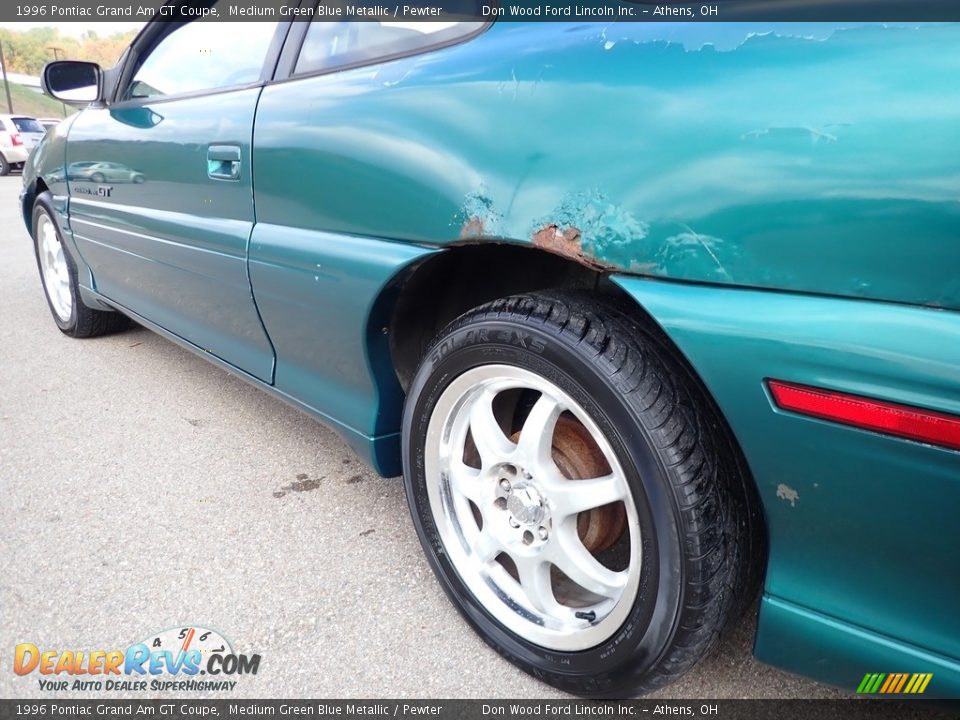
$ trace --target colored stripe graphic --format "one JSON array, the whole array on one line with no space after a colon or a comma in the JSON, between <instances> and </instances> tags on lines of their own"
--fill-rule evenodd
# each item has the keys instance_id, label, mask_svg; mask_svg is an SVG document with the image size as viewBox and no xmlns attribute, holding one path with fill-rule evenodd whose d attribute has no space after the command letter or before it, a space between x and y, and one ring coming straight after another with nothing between
<instances>
[{"instance_id":1,"label":"colored stripe graphic","mask_svg":"<svg viewBox=\"0 0 960 720\"><path fill-rule=\"evenodd\" d=\"M923 694L933 677L933 673L866 673L855 692L862 694Z\"/></svg>"},{"instance_id":2,"label":"colored stripe graphic","mask_svg":"<svg viewBox=\"0 0 960 720\"><path fill-rule=\"evenodd\" d=\"M880 686L886 675L881 673L876 675L876 679L872 682L870 686L869 693L876 693Z\"/></svg>"}]
</instances>

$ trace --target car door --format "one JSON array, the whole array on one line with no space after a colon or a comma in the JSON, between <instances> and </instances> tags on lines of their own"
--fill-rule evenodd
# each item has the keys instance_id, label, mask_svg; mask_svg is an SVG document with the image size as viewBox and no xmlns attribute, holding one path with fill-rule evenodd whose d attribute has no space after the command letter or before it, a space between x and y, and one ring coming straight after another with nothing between
<instances>
[{"instance_id":1,"label":"car door","mask_svg":"<svg viewBox=\"0 0 960 720\"><path fill-rule=\"evenodd\" d=\"M70 197L70 219L80 252L91 268L96 290L106 298L253 376L268 382L272 381L273 351L252 296L246 265L247 246L255 218L252 192L251 141L254 115L263 81L273 69L273 54L288 26L275 23L220 23L194 22L151 26L134 45L113 99L103 106L86 108L72 125L66 152Z\"/></svg>"},{"instance_id":2,"label":"car door","mask_svg":"<svg viewBox=\"0 0 960 720\"><path fill-rule=\"evenodd\" d=\"M389 368L370 366L389 355L384 327L390 318L377 316L376 300L391 277L432 250L414 243L396 242L410 238L396 223L380 235L365 231L366 221L385 215L393 219L408 187L422 188L417 170L422 161L438 166L447 161L399 133L391 133L390 117L363 117L365 96L394 95L402 78L438 53L471 40L486 26L481 22L330 22L294 22L278 65L278 80L265 88L259 104L254 135L254 156L258 215L249 255L251 282L265 324L277 351L275 387L352 430L364 441L396 435L401 394ZM348 159L356 145L349 128L379 122L383 133L362 135L363 151L379 163L362 166ZM349 6L374 8L374 1L323 0L328 12L339 8L346 17ZM401 169L385 168L398 145L411 165ZM398 189L397 194L373 192L372 187ZM384 472L397 472L399 468L381 466ZM416 157L422 147L426 159Z\"/></svg>"}]
</instances>

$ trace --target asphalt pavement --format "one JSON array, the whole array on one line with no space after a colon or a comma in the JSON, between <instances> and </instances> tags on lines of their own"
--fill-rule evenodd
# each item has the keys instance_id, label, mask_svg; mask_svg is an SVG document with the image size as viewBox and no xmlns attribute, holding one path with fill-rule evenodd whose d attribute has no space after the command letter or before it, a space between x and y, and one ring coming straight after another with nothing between
<instances>
[{"instance_id":1,"label":"asphalt pavement","mask_svg":"<svg viewBox=\"0 0 960 720\"><path fill-rule=\"evenodd\" d=\"M443 594L424 559L409 518L400 479L378 479L332 431L197 356L142 328L99 339L73 340L62 335L52 322L17 202L20 176L0 177L0 548L0 697L73 697L77 694L40 691L37 672L20 678L12 670L15 645L30 642L43 649L116 650L170 628L194 625L219 631L238 652L262 655L257 675L241 677L228 697L304 697L547 698L561 695L506 663L471 631ZM657 695L662 698L831 698L840 693L760 664L750 656L755 618L749 617L719 648L681 681ZM83 692L82 697L129 697L129 692Z\"/></svg>"}]
</instances>

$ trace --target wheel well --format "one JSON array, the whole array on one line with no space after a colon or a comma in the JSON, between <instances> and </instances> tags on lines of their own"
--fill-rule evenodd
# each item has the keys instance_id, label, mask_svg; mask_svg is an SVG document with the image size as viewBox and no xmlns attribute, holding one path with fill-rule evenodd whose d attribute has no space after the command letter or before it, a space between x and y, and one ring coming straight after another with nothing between
<instances>
[{"instance_id":1,"label":"wheel well","mask_svg":"<svg viewBox=\"0 0 960 720\"><path fill-rule=\"evenodd\" d=\"M408 387L431 340L450 322L465 312L486 302L514 294L549 289L587 289L611 295L627 295L602 273L575 262L538 249L501 243L456 246L430 256L410 270L401 281L390 324L390 352L397 377L404 390Z\"/></svg>"},{"instance_id":2,"label":"wheel well","mask_svg":"<svg viewBox=\"0 0 960 720\"><path fill-rule=\"evenodd\" d=\"M754 479L741 445L718 405L695 368L658 323L635 299L610 280L608 274L542 250L515 245L489 243L454 247L430 256L407 271L382 299L391 298L393 307L389 327L389 349L396 377L405 393L431 340L452 320L483 303L511 295L550 289L584 289L615 303L619 309L638 324L638 331L654 336L659 344L687 374L690 381L697 386L727 442L730 455L743 481L743 491L750 508L755 544L752 553L765 558L767 550L766 524ZM758 562L759 576L750 578L741 613L759 588L766 564Z\"/></svg>"},{"instance_id":3,"label":"wheel well","mask_svg":"<svg viewBox=\"0 0 960 720\"><path fill-rule=\"evenodd\" d=\"M42 178L38 177L35 182L33 188L24 194L22 202L22 214L28 231L32 236L33 230L32 224L34 204L38 196L49 189Z\"/></svg>"}]
</instances>

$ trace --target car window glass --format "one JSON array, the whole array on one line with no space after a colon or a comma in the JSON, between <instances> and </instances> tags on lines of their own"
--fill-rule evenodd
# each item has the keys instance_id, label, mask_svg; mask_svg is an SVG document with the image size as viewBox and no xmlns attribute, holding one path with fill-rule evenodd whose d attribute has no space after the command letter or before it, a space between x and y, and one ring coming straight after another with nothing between
<instances>
[{"instance_id":1,"label":"car window glass","mask_svg":"<svg viewBox=\"0 0 960 720\"><path fill-rule=\"evenodd\" d=\"M199 20L180 27L162 39L141 64L126 91L125 99L165 96L208 90L254 82L260 78L262 66L278 23L205 21Z\"/></svg>"},{"instance_id":2,"label":"car window glass","mask_svg":"<svg viewBox=\"0 0 960 720\"><path fill-rule=\"evenodd\" d=\"M44 128L35 118L21 117L16 117L11 119L18 131L28 133L44 133Z\"/></svg>"},{"instance_id":3,"label":"car window glass","mask_svg":"<svg viewBox=\"0 0 960 720\"><path fill-rule=\"evenodd\" d=\"M413 52L450 41L471 34L484 24L478 21L457 22L377 21L339 21L317 20L310 24L295 67L295 74L302 74L352 65L375 62L380 59ZM334 0L322 4L326 7L341 7L346 14L348 5L352 8L374 6L377 0L365 0L361 3L350 0Z\"/></svg>"}]
</instances>

